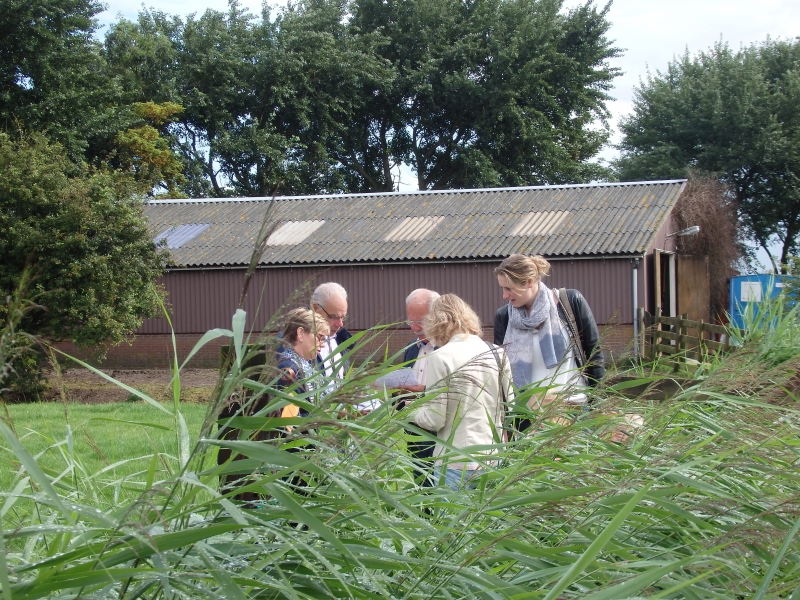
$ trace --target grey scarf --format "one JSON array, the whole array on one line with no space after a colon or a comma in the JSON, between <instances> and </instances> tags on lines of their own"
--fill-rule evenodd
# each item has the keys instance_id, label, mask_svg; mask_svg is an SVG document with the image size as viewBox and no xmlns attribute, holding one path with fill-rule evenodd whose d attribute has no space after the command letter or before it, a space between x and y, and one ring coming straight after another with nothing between
<instances>
[{"instance_id":1,"label":"grey scarf","mask_svg":"<svg viewBox=\"0 0 800 600\"><path fill-rule=\"evenodd\" d=\"M509 303L509 321L504 340L507 354L511 364L514 383L519 387L532 383L533 363L533 346L535 333L539 332L539 343L545 366L549 369L556 367L563 358L567 349L567 344L562 336L557 307L552 291L540 281L538 292L529 314L525 308L515 308Z\"/></svg>"}]
</instances>

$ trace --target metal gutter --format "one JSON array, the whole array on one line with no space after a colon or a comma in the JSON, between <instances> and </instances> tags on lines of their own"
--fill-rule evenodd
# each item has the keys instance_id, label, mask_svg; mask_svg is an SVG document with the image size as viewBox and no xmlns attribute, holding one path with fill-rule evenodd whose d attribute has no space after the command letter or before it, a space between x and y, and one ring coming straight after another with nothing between
<instances>
[{"instance_id":1,"label":"metal gutter","mask_svg":"<svg viewBox=\"0 0 800 600\"><path fill-rule=\"evenodd\" d=\"M445 265L452 264L489 263L498 263L506 257L454 260L402 261L393 261L371 262L366 261L333 263L272 264L258 265L257 270L289 268L322 268L345 267L378 266L382 267L395 266ZM567 257L544 257L550 262L559 262L583 260L597 260L644 259L645 253L636 253L632 254L602 255ZM234 270L246 270L249 265L207 265L209 266L175 267L168 267L164 269L165 272L176 271L184 272L189 271Z\"/></svg>"}]
</instances>

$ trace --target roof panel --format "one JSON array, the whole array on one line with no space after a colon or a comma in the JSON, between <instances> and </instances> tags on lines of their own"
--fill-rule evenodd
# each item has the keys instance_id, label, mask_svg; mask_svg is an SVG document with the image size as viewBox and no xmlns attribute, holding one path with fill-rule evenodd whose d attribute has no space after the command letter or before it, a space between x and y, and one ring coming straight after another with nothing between
<instances>
[{"instance_id":1,"label":"roof panel","mask_svg":"<svg viewBox=\"0 0 800 600\"><path fill-rule=\"evenodd\" d=\"M642 253L650 243L674 206L686 182L676 181L496 189L277 198L152 201L144 208L152 231L158 234L184 224L209 224L207 228L171 252L175 264L191 266L218 265L248 265L256 237L266 214L277 226L260 263L264 264L292 264L503 257L514 252L534 252L548 256L568 256Z\"/></svg>"}]
</instances>

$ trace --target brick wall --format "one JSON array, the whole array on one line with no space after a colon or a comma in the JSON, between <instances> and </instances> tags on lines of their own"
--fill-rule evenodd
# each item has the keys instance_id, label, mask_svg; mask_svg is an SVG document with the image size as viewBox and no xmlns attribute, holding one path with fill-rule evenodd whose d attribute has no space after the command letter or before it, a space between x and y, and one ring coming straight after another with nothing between
<instances>
[{"instance_id":1,"label":"brick wall","mask_svg":"<svg viewBox=\"0 0 800 600\"><path fill-rule=\"evenodd\" d=\"M104 359L100 361L96 353L81 351L70 344L58 344L59 349L99 367L121 369L165 369L170 367L172 352L172 339L170 335L162 334L144 334L136 337L131 343L109 348ZM359 349L358 358L380 360L385 356L391 356L401 352L414 337L408 329L383 331L365 338L363 347ZM630 352L632 343L633 325L601 326L601 337L606 358L613 361ZM220 347L227 343L227 338L218 338L205 345L192 359L187 366L194 368L215 368L219 366ZM182 363L201 336L200 334L176 334L176 344L179 360ZM492 327L486 327L483 333L483 338L491 341L493 336Z\"/></svg>"}]
</instances>

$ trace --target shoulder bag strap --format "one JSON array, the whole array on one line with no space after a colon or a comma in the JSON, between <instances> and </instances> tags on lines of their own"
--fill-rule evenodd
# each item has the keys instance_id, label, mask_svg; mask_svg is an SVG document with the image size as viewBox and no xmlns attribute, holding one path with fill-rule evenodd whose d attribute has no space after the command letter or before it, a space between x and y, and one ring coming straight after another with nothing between
<instances>
[{"instance_id":1,"label":"shoulder bag strap","mask_svg":"<svg viewBox=\"0 0 800 600\"><path fill-rule=\"evenodd\" d=\"M580 334L577 325L574 313L568 298L565 287L558 290L558 298L561 305L568 320L568 327L570 328L573 344L576 350L576 357L579 361L579 368L586 364L586 357L581 342Z\"/></svg>"}]
</instances>

